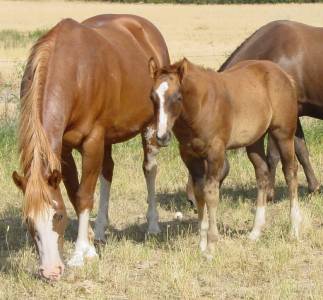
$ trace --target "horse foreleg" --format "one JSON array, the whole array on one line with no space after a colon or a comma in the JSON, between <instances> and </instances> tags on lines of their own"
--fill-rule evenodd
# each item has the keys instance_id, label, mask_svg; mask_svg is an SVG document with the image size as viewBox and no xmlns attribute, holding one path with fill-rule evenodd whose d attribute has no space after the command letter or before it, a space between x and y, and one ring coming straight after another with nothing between
<instances>
[{"instance_id":1,"label":"horse foreleg","mask_svg":"<svg viewBox=\"0 0 323 300\"><path fill-rule=\"evenodd\" d=\"M203 193L205 177L206 170L205 161L201 158L190 155L188 151L186 151L184 147L180 146L180 154L183 161L188 169L189 173L189 177L192 181L191 182L194 195L194 199L196 199L196 206L198 215L199 225L200 240L199 245L200 250L203 252L207 249L207 233L209 228L209 224L208 220L206 207Z\"/></svg>"},{"instance_id":2,"label":"horse foreleg","mask_svg":"<svg viewBox=\"0 0 323 300\"><path fill-rule=\"evenodd\" d=\"M97 127L92 130L83 143L82 148L82 173L81 182L77 193L76 204L76 208L79 220L78 233L75 250L71 259L69 260L68 265L73 266L80 266L84 264L84 258L91 258L97 256L96 251L89 236L89 215L93 205L94 194L96 183L102 167L104 151L104 131L101 127Z\"/></svg>"},{"instance_id":3,"label":"horse foreleg","mask_svg":"<svg viewBox=\"0 0 323 300\"><path fill-rule=\"evenodd\" d=\"M110 190L113 174L114 164L111 153L112 151L112 145L106 145L105 148L103 164L102 168L102 172L100 176L100 195L98 211L97 216L95 223L95 241L105 243L106 241L105 235L105 231L108 225L108 216L109 202Z\"/></svg>"},{"instance_id":4,"label":"horse foreleg","mask_svg":"<svg viewBox=\"0 0 323 300\"><path fill-rule=\"evenodd\" d=\"M155 181L157 173L157 167L156 156L159 152L159 148L156 141L156 132L155 128L153 125L146 127L142 134L142 141L144 153L143 169L145 177L147 188L148 197L147 195L148 208L147 213L148 230L147 230L149 234L157 234L161 232L158 222L159 218L157 208L157 204L155 192Z\"/></svg>"},{"instance_id":5,"label":"horse foreleg","mask_svg":"<svg viewBox=\"0 0 323 300\"><path fill-rule=\"evenodd\" d=\"M188 175L188 181L186 187L187 198L190 203L193 207L196 207L196 200L194 194L194 189L192 179L190 175ZM230 167L227 157L225 157L224 164L221 171L220 180L220 189L221 187L223 182L229 173Z\"/></svg>"},{"instance_id":6,"label":"horse foreleg","mask_svg":"<svg viewBox=\"0 0 323 300\"><path fill-rule=\"evenodd\" d=\"M64 184L69 198L76 212L76 204L77 192L79 188L78 174L76 165L70 149L65 151L65 148L62 152L62 175Z\"/></svg>"}]
</instances>

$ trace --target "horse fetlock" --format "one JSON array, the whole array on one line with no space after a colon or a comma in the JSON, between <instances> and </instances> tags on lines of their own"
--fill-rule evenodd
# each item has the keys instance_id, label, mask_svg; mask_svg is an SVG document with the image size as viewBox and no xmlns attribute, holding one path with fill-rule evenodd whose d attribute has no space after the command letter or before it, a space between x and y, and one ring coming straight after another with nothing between
<instances>
[{"instance_id":1,"label":"horse fetlock","mask_svg":"<svg viewBox=\"0 0 323 300\"><path fill-rule=\"evenodd\" d=\"M155 220L150 219L149 221L148 219L148 231L147 229L148 234L151 234L156 235L162 232L161 231L161 230L158 223L158 219L153 219Z\"/></svg>"},{"instance_id":2,"label":"horse fetlock","mask_svg":"<svg viewBox=\"0 0 323 300\"><path fill-rule=\"evenodd\" d=\"M261 235L261 230L257 228L258 229L254 229L249 233L248 238L249 240L254 241L260 240L259 239Z\"/></svg>"},{"instance_id":3,"label":"horse fetlock","mask_svg":"<svg viewBox=\"0 0 323 300\"><path fill-rule=\"evenodd\" d=\"M300 209L298 205L291 207L291 237L294 239L299 240L299 238L300 234L299 234L301 222L302 222L302 217Z\"/></svg>"}]
</instances>

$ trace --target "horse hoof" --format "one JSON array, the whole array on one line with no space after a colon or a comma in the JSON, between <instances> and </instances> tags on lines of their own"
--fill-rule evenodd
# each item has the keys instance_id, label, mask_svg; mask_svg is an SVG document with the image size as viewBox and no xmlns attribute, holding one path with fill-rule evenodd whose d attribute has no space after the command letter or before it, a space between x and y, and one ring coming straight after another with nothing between
<instances>
[{"instance_id":1,"label":"horse hoof","mask_svg":"<svg viewBox=\"0 0 323 300\"><path fill-rule=\"evenodd\" d=\"M248 236L248 239L251 241L255 241L259 240L261 234L259 233L261 232L255 231L254 230L250 232Z\"/></svg>"},{"instance_id":2,"label":"horse hoof","mask_svg":"<svg viewBox=\"0 0 323 300\"><path fill-rule=\"evenodd\" d=\"M207 251L203 252L202 251L202 255L208 262L209 260L209 262L213 260L214 256L210 253Z\"/></svg>"},{"instance_id":3,"label":"horse hoof","mask_svg":"<svg viewBox=\"0 0 323 300\"><path fill-rule=\"evenodd\" d=\"M70 267L82 267L84 264L83 255L81 254L77 254L73 255L71 259L67 262L67 265Z\"/></svg>"},{"instance_id":4,"label":"horse hoof","mask_svg":"<svg viewBox=\"0 0 323 300\"><path fill-rule=\"evenodd\" d=\"M90 246L84 256L86 257L84 258L91 259L98 257L98 253L97 255L96 250L94 246Z\"/></svg>"},{"instance_id":5,"label":"horse hoof","mask_svg":"<svg viewBox=\"0 0 323 300\"><path fill-rule=\"evenodd\" d=\"M310 194L314 194L318 192L319 192L320 188L320 184L316 183L318 184L312 186L308 186L308 191Z\"/></svg>"},{"instance_id":6,"label":"horse hoof","mask_svg":"<svg viewBox=\"0 0 323 300\"><path fill-rule=\"evenodd\" d=\"M150 235L157 235L161 233L161 231L158 224L157 223L157 227L156 225L148 227L147 233Z\"/></svg>"}]
</instances>

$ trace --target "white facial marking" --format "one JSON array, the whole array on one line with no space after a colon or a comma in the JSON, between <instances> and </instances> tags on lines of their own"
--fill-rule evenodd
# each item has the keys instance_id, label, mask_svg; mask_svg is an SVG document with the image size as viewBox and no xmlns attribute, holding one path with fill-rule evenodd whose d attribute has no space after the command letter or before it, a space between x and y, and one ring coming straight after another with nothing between
<instances>
[{"instance_id":1,"label":"white facial marking","mask_svg":"<svg viewBox=\"0 0 323 300\"><path fill-rule=\"evenodd\" d=\"M250 234L249 235L249 239L253 240L257 240L261 235L262 229L264 227L265 223L265 207L263 206L261 207L257 207L256 210L256 214L253 228Z\"/></svg>"},{"instance_id":2,"label":"white facial marking","mask_svg":"<svg viewBox=\"0 0 323 300\"><path fill-rule=\"evenodd\" d=\"M35 239L39 252L41 262L41 266L46 267L52 267L61 264L61 259L59 254L58 243L58 237L59 237L58 233L53 230L53 217L56 211L52 207L48 207L46 211L42 214L37 215L34 219L34 223L36 234Z\"/></svg>"},{"instance_id":3,"label":"white facial marking","mask_svg":"<svg viewBox=\"0 0 323 300\"><path fill-rule=\"evenodd\" d=\"M91 245L88 238L89 228L89 211L90 210L86 209L84 211L80 213L79 218L79 222L78 235L76 243L76 245L72 258L69 260L68 265L71 266L82 266L84 263L84 257L89 258L97 256L96 251L93 245Z\"/></svg>"},{"instance_id":4,"label":"white facial marking","mask_svg":"<svg viewBox=\"0 0 323 300\"><path fill-rule=\"evenodd\" d=\"M165 94L169 87L167 82L165 81L160 84L156 91L160 101L159 110L159 120L157 128L157 135L158 137L162 137L165 133L166 135L167 127L167 115L165 112Z\"/></svg>"},{"instance_id":5,"label":"white facial marking","mask_svg":"<svg viewBox=\"0 0 323 300\"><path fill-rule=\"evenodd\" d=\"M108 181L101 175L100 178L100 198L98 211L97 216L95 223L95 240L104 241L105 241L105 231L108 224L108 216L109 198L111 183Z\"/></svg>"}]
</instances>

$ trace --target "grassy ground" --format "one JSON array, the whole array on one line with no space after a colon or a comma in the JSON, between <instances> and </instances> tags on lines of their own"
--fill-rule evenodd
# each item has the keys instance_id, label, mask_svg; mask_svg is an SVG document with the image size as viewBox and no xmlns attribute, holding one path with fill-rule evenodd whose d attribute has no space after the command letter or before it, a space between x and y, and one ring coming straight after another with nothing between
<instances>
[{"instance_id":1,"label":"grassy ground","mask_svg":"<svg viewBox=\"0 0 323 300\"><path fill-rule=\"evenodd\" d=\"M219 242L214 261L206 262L197 251L197 217L186 202L183 190L186 180L186 172L179 158L176 143L162 150L158 158L159 168L157 187L160 217L163 233L155 239L145 237L146 190L141 167L142 152L138 138L114 147L115 173L112 188L110 212L111 220L107 244L99 248L100 259L89 263L82 269L68 269L61 282L53 284L44 283L35 277L38 259L20 218L21 196L10 179L11 172L18 168L15 135L16 122L13 115L2 118L0 131L0 299L42 299L46 298L53 299L66 296L70 299L82 298L97 299L129 299L166 298L195 299L199 298L226 299L242 298L253 299L321 299L323 294L322 282L323 278L323 201L322 193L311 198L307 197L303 172L299 172L300 186L299 192L304 219L301 242L296 243L288 239L288 204L285 185L280 171L277 184L277 203L269 204L266 230L262 239L255 244L245 238L252 225L254 200L256 196L255 182L253 170L244 152L230 153L231 172L222 189L218 223L222 237ZM323 123L318 121L304 120L304 125L314 167L319 179L323 183L323 154L322 150L323 136ZM72 251L77 229L76 218L64 192L71 221L67 229L64 257L68 258ZM6 87L12 93L6 93L2 100L17 102L17 86L9 83ZM185 219L181 222L174 219L175 211L182 211ZM93 221L96 214L96 207L91 215Z\"/></svg>"},{"instance_id":2,"label":"grassy ground","mask_svg":"<svg viewBox=\"0 0 323 300\"><path fill-rule=\"evenodd\" d=\"M36 279L37 259L33 246L20 219L22 197L11 181L11 171L18 169L15 133L19 84L23 64L14 64L7 76L3 76L0 88L0 279L0 299L55 299L59 298L78 299L177 299L234 299L238 298L255 299L323 299L323 193L310 197L306 193L306 183L303 173L299 170L299 193L304 219L301 242L296 243L288 239L289 217L286 190L281 171L278 172L277 187L277 202L268 206L267 225L262 239L255 244L245 238L252 225L254 200L256 196L255 180L253 170L243 151L229 154L231 172L222 189L218 223L222 237L218 244L215 259L211 262L204 261L198 251L197 217L186 202L183 190L186 180L186 171L179 158L176 143L162 150L158 158L159 166L157 185L160 217L163 233L155 239L145 237L146 189L141 167L142 153L139 139L115 146L113 154L116 165L111 195L109 238L107 244L99 248L100 260L89 262L83 269L68 269L60 283L48 284ZM33 42L35 29L47 29L61 17L69 15L79 19L93 14L105 11L138 13L150 18L160 27L168 42L173 58L190 54L196 62L216 67L224 60L224 56L232 50L250 33L260 25L274 18L290 18L323 26L323 12L320 5L288 6L279 5L238 7L185 6L181 12L181 18L175 18L176 14L173 6L111 5L99 3L66 3L38 2L40 10L35 10L36 2L27 2L25 6L20 2L0 1L0 37L7 30L4 40L0 41L0 58L12 58L11 53L18 49L19 58L24 58L28 44ZM303 122L314 168L319 180L323 183L323 123L305 118ZM64 191L70 220L63 253L66 260L73 250L77 227L76 218ZM183 211L184 217L182 222L173 219L176 211ZM4 45L11 40L15 43L5 52ZM96 213L96 206L91 216L94 221Z\"/></svg>"}]
</instances>

